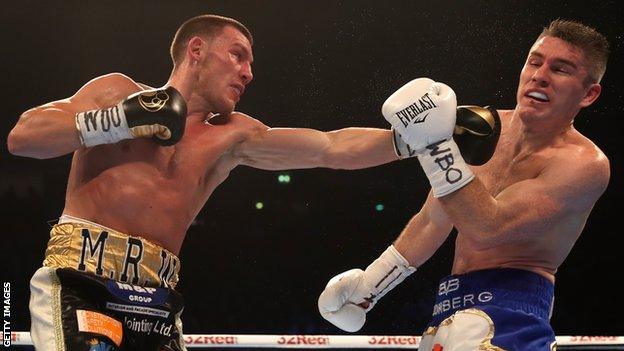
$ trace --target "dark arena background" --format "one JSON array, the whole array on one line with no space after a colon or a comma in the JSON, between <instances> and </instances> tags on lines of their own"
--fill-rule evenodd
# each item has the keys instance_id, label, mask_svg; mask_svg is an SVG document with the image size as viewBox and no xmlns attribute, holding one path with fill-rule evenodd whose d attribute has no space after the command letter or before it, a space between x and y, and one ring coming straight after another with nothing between
<instances>
[{"instance_id":1,"label":"dark arena background","mask_svg":"<svg viewBox=\"0 0 624 351\"><path fill-rule=\"evenodd\" d=\"M254 33L254 78L237 108L273 127L304 127L326 130L355 126L387 128L379 110L386 97L412 78L426 76L446 83L455 89L460 104L491 105L500 109L513 109L519 74L529 49L544 25L556 18L575 19L595 27L609 38L612 50L600 100L580 113L574 125L605 152L611 161L611 184L597 204L576 246L559 271L552 324L557 335L624 335L624 302L621 292L624 244L620 213L624 200L622 138L624 5L616 1L145 1L24 1L5 3L0 15L2 38L2 100L0 176L2 234L0 260L2 282L10 282L10 330L29 330L28 280L42 262L50 225L62 212L71 155L42 161L9 155L5 138L23 111L49 101L67 97L92 78L109 72L122 72L147 85L160 86L168 79L171 67L168 49L176 28L189 17L209 13L237 18ZM239 167L218 187L191 227L181 252L181 290L187 302L183 317L185 333L278 334L345 334L324 321L317 312L317 298L329 278L346 269L366 266L389 245L424 201L430 185L415 159L358 171L318 169L278 172ZM438 279L450 272L454 233L440 250L409 279L389 294L368 314L368 322L358 334L420 335L428 320Z\"/></svg>"}]
</instances>

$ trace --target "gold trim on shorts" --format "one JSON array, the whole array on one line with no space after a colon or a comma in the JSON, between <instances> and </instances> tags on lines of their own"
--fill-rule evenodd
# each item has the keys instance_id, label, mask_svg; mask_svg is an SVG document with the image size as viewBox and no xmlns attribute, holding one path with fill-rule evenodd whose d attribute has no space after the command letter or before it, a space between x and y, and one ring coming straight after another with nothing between
<instances>
[{"instance_id":1,"label":"gold trim on shorts","mask_svg":"<svg viewBox=\"0 0 624 351\"><path fill-rule=\"evenodd\" d=\"M495 329L494 322L488 314L483 311L476 308L469 308L469 309L458 311L458 313L466 313L476 315L486 320L489 325L489 329L488 334L481 343L479 350L505 351L504 349L496 346L491 343L495 333Z\"/></svg>"},{"instance_id":2,"label":"gold trim on shorts","mask_svg":"<svg viewBox=\"0 0 624 351\"><path fill-rule=\"evenodd\" d=\"M504 349L499 347L492 344L491 340L493 339L495 332L495 327L493 322L489 315L482 311L478 309L474 308L470 308L458 311L453 314L445 319L436 326L431 326L427 328L423 334L423 337L430 336L435 337L439 329L443 327L447 327L453 323L456 316L460 313L464 313L476 315L485 319L489 326L489 329L487 334L482 341L481 341L477 350L482 351L507 351Z\"/></svg>"},{"instance_id":3,"label":"gold trim on shorts","mask_svg":"<svg viewBox=\"0 0 624 351\"><path fill-rule=\"evenodd\" d=\"M107 228L80 223L67 222L53 226L50 232L50 236L43 265L52 268L70 268L123 282L144 286L162 286L174 288L179 279L180 262L177 256L165 249L141 237L130 236Z\"/></svg>"}]
</instances>

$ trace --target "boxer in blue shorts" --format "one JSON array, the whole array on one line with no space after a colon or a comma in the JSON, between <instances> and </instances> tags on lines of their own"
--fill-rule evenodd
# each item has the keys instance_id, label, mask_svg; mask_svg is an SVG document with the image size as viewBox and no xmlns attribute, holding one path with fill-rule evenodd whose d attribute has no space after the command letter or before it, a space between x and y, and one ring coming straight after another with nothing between
<instances>
[{"instance_id":1,"label":"boxer in blue shorts","mask_svg":"<svg viewBox=\"0 0 624 351\"><path fill-rule=\"evenodd\" d=\"M554 20L539 36L531 48L520 76L517 92L517 106L512 110L498 110L501 124L500 138L492 156L482 166L467 166L451 137L455 127L455 95L443 84L421 79L410 82L387 99L382 111L400 138L397 149L407 149L416 154L433 188L420 211L412 218L396 241L365 270L353 269L330 279L317 304L323 317L343 330L354 332L363 326L366 314L380 298L423 264L447 238L453 227L458 230L451 276L441 281L432 321L423 336L420 350L548 350L556 348L554 334L549 325L556 271L569 253L582 231L593 206L606 189L610 176L609 160L598 147L574 128L573 121L580 110L592 104L601 93L600 81L606 69L608 46L606 38L594 29L574 21Z\"/></svg>"},{"instance_id":2,"label":"boxer in blue shorts","mask_svg":"<svg viewBox=\"0 0 624 351\"><path fill-rule=\"evenodd\" d=\"M450 349L449 345L463 345L458 349L467 350L549 350L555 342L555 337L549 323L554 293L554 285L545 277L526 270L506 268L473 271L469 273L448 276L441 281L433 311L433 318L424 333L420 346L422 350L435 350L436 345L447 345L444 350Z\"/></svg>"}]
</instances>

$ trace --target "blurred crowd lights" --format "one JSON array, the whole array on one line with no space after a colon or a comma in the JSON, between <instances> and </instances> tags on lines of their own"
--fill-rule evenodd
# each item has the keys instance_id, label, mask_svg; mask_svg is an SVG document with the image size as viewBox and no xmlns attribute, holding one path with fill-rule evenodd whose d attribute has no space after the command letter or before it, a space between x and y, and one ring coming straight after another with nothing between
<instances>
[{"instance_id":1,"label":"blurred crowd lights","mask_svg":"<svg viewBox=\"0 0 624 351\"><path fill-rule=\"evenodd\" d=\"M384 210L385 209L385 205L381 203L377 203L374 207L375 211L380 212ZM256 201L254 206L257 210L261 210L265 207L264 202L260 201Z\"/></svg>"},{"instance_id":2,"label":"blurred crowd lights","mask_svg":"<svg viewBox=\"0 0 624 351\"><path fill-rule=\"evenodd\" d=\"M283 184L288 184L291 182L291 178L290 174L282 173L277 176L278 183ZM374 210L378 212L384 211L385 207L386 206L382 203L376 203L374 206ZM261 210L265 207L264 202L260 201L256 201L254 205L255 209L260 210Z\"/></svg>"},{"instance_id":3,"label":"blurred crowd lights","mask_svg":"<svg viewBox=\"0 0 624 351\"><path fill-rule=\"evenodd\" d=\"M278 177L278 182L282 184L286 184L290 183L291 179L290 175L286 174L280 174Z\"/></svg>"}]
</instances>

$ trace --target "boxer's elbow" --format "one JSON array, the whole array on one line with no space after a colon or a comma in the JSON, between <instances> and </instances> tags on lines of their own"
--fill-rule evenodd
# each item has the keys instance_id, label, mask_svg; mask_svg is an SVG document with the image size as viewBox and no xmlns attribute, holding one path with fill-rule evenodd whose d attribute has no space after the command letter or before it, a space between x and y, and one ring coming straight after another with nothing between
<instances>
[{"instance_id":1,"label":"boxer's elbow","mask_svg":"<svg viewBox=\"0 0 624 351\"><path fill-rule=\"evenodd\" d=\"M17 156L28 156L28 141L20 130L21 129L17 126L11 130L7 138L7 148L10 153Z\"/></svg>"},{"instance_id":2,"label":"boxer's elbow","mask_svg":"<svg viewBox=\"0 0 624 351\"><path fill-rule=\"evenodd\" d=\"M7 148L9 153L16 156L26 157L38 159L44 159L54 157L54 155L49 155L47 151L36 145L38 139L33 137L23 128L18 125L11 130L7 138Z\"/></svg>"},{"instance_id":3,"label":"boxer's elbow","mask_svg":"<svg viewBox=\"0 0 624 351\"><path fill-rule=\"evenodd\" d=\"M19 119L16 124L9 133L7 140L7 148L10 153L17 156L32 157L31 152L33 140L32 135L29 135L30 128L26 127L30 119L30 115L29 110L21 115Z\"/></svg>"}]
</instances>

